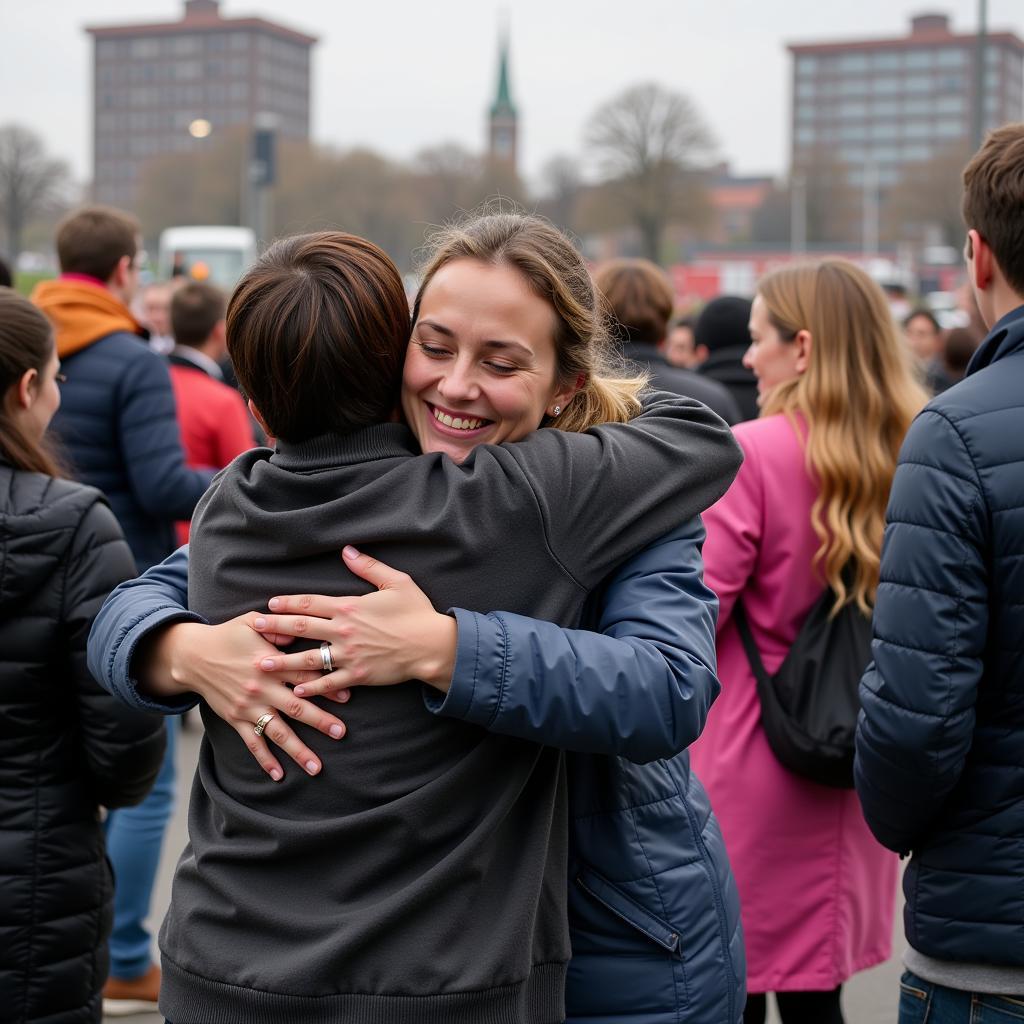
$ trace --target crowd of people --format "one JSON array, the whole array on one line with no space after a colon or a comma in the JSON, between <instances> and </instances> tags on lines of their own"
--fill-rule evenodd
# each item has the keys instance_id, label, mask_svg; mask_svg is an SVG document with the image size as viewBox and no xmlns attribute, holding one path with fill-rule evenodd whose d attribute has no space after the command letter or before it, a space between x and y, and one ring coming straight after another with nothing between
<instances>
[{"instance_id":1,"label":"crowd of people","mask_svg":"<svg viewBox=\"0 0 1024 1024\"><path fill-rule=\"evenodd\" d=\"M382 1024L762 1024L772 997L784 1024L843 1022L842 987L854 973L889 959L901 855L906 900L900 1023L1006 1020L1024 1017L1024 487L1024 124L994 131L963 172L966 279L988 333L947 331L924 309L896 317L881 287L853 264L835 259L789 265L763 276L752 299L723 295L683 318L667 275L647 260L617 260L591 269L565 234L532 214L483 212L433 235L412 302L391 259L371 241L333 230L274 241L228 296L205 282L140 284L141 225L130 214L97 206L72 212L56 232L61 275L25 297L0 286L0 792L3 803L0 996L12 1020L66 1024L157 1008L171 1024L367 1021ZM175 722L198 705L204 728L188 805L189 841L178 863L156 964L146 921L175 787ZM766 702L796 677L806 700L787 710L805 758L795 765L780 747ZM817 724L858 680L860 714L820 739ZM841 778L813 758L839 749Z\"/></svg>"}]
</instances>

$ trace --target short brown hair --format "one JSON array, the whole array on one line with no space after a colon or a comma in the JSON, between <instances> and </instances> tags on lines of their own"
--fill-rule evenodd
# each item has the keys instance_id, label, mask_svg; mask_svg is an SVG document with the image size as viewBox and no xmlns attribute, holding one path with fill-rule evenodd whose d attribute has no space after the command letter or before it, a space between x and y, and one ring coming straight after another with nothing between
<instances>
[{"instance_id":1,"label":"short brown hair","mask_svg":"<svg viewBox=\"0 0 1024 1024\"><path fill-rule=\"evenodd\" d=\"M63 475L58 462L46 439L38 442L24 434L17 426L11 410L12 389L27 370L34 369L41 373L53 354L54 343L52 326L45 316L28 300L9 288L0 286L0 454L17 469L54 476Z\"/></svg>"},{"instance_id":2,"label":"short brown hair","mask_svg":"<svg viewBox=\"0 0 1024 1024\"><path fill-rule=\"evenodd\" d=\"M619 259L603 264L595 272L595 282L609 304L612 312L625 334L626 340L649 345L657 345L665 339L675 303L675 295L666 275L655 263L644 259Z\"/></svg>"},{"instance_id":3,"label":"short brown hair","mask_svg":"<svg viewBox=\"0 0 1024 1024\"><path fill-rule=\"evenodd\" d=\"M137 253L137 239L141 232L141 225L133 215L114 208L96 205L85 207L68 214L58 225L56 243L61 272L88 275L105 282L110 279L120 259L125 256L134 259Z\"/></svg>"},{"instance_id":4,"label":"short brown hair","mask_svg":"<svg viewBox=\"0 0 1024 1024\"><path fill-rule=\"evenodd\" d=\"M967 229L976 229L992 250L998 264L1010 287L1019 295L1024 295L1024 122L1006 125L990 133L981 148L969 162L963 173L964 189L962 212Z\"/></svg>"},{"instance_id":5,"label":"short brown hair","mask_svg":"<svg viewBox=\"0 0 1024 1024\"><path fill-rule=\"evenodd\" d=\"M566 235L540 216L516 212L477 213L460 223L441 229L429 238L422 275L413 310L413 321L418 318L421 300L435 274L448 263L460 259L472 259L486 264L511 267L522 274L534 292L552 306L556 324L554 340L558 380L567 385L583 377L583 384L560 415L549 422L551 426L568 431L583 431L598 423L628 421L641 410L639 396L648 379L619 366L605 313L584 259Z\"/></svg>"},{"instance_id":6,"label":"short brown hair","mask_svg":"<svg viewBox=\"0 0 1024 1024\"><path fill-rule=\"evenodd\" d=\"M239 383L260 411L271 434L292 443L330 432L343 433L386 421L397 407L402 366L411 328L408 303L400 274L384 251L367 240L341 232L327 231L281 239L273 244L239 282L227 307L227 345Z\"/></svg>"},{"instance_id":7,"label":"short brown hair","mask_svg":"<svg viewBox=\"0 0 1024 1024\"><path fill-rule=\"evenodd\" d=\"M191 347L198 347L205 343L218 323L225 318L227 299L225 293L215 286L202 282L191 282L174 291L170 304L170 320L172 334L176 344Z\"/></svg>"}]
</instances>

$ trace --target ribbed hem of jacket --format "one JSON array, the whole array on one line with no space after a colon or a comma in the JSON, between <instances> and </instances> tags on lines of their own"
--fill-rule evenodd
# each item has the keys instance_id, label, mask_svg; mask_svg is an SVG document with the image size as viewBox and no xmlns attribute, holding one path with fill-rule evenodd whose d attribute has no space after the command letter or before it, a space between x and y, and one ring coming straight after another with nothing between
<instances>
[{"instance_id":1,"label":"ribbed hem of jacket","mask_svg":"<svg viewBox=\"0 0 1024 1024\"><path fill-rule=\"evenodd\" d=\"M480 990L421 996L350 993L306 997L251 989L208 979L183 969L164 955L162 961L163 974L159 1005L164 1016L175 1024L318 1024L532 1024L559 1024L565 1019L564 998L567 963L536 964L529 977L520 982Z\"/></svg>"}]
</instances>

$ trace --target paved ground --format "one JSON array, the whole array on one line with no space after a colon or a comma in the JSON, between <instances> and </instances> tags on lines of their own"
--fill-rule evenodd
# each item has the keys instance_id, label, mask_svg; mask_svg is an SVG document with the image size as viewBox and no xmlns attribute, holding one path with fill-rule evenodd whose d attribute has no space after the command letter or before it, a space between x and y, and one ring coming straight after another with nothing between
<instances>
[{"instance_id":1,"label":"paved ground","mask_svg":"<svg viewBox=\"0 0 1024 1024\"><path fill-rule=\"evenodd\" d=\"M857 976L847 985L844 995L844 1009L848 1024L897 1024L898 979L900 975L899 954L903 946L900 914L897 913L893 947L897 954L892 960ZM182 732L179 750L179 799L166 844L153 906L155 923L160 920L169 901L171 879L176 862L186 839L185 809L199 743L199 725ZM155 1014L143 1014L115 1019L130 1024L162 1024L162 1018ZM769 1016L769 1022L778 1022L773 1009ZM116 1018L105 1018L109 1022Z\"/></svg>"}]
</instances>

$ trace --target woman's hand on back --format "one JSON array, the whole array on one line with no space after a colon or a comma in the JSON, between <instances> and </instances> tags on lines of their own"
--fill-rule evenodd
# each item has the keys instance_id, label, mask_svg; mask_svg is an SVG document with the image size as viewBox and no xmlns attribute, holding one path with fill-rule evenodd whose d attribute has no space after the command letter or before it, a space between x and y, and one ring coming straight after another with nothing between
<instances>
[{"instance_id":1,"label":"woman's hand on back","mask_svg":"<svg viewBox=\"0 0 1024 1024\"><path fill-rule=\"evenodd\" d=\"M376 594L352 597L297 595L275 597L270 601L271 615L254 617L254 628L263 633L320 640L330 644L335 670L321 675L323 661L318 647L301 653L268 655L259 662L264 672L295 683L295 697L323 695L360 685L391 685L417 678L446 693L449 687L456 655L457 627L454 618L438 613L411 577L347 546L342 554L349 570L379 588ZM309 682L310 671L317 678Z\"/></svg>"},{"instance_id":2,"label":"woman's hand on back","mask_svg":"<svg viewBox=\"0 0 1024 1024\"><path fill-rule=\"evenodd\" d=\"M141 681L140 691L159 698L194 692L203 698L213 712L233 727L258 763L277 782L285 772L266 741L274 742L310 775L319 774L323 763L286 722L286 718L301 722L337 740L345 734L344 722L294 693L280 675L259 670L258 665L270 654L279 653L266 637L252 627L258 613L250 612L217 625L180 622L154 632L132 657ZM291 682L319 678L319 673L288 673ZM255 724L266 714L275 715L259 736L255 731ZM340 701L347 700L347 692L336 697Z\"/></svg>"}]
</instances>

